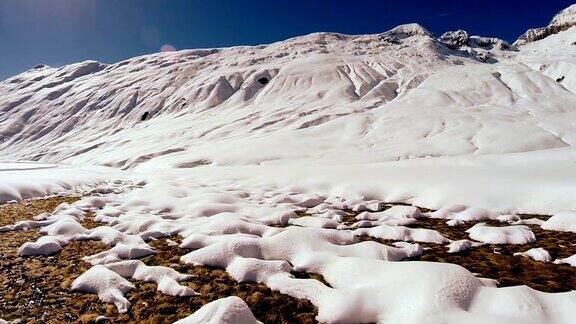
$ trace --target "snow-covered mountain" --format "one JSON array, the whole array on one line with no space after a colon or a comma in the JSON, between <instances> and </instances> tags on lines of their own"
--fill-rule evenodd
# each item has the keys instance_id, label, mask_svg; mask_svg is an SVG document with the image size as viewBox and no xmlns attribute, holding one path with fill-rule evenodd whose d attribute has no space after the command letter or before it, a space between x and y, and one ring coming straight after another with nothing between
<instances>
[{"instance_id":1,"label":"snow-covered mountain","mask_svg":"<svg viewBox=\"0 0 576 324\"><path fill-rule=\"evenodd\" d=\"M515 47L495 38L471 36L462 31L444 34L439 40L419 24L401 25L382 34L353 36L333 33L317 33L268 45L194 50L148 55L109 65L91 61L55 68L40 66L0 83L0 154L3 159L19 159L78 164L100 164L128 169L154 161L155 165L186 167L207 164L224 165L276 163L301 160L336 163L382 161L421 157L532 151L576 145L576 82L574 75L576 29L569 28L537 41ZM574 6L554 17L553 25L568 26Z\"/></svg>"},{"instance_id":2,"label":"snow-covered mountain","mask_svg":"<svg viewBox=\"0 0 576 324\"><path fill-rule=\"evenodd\" d=\"M83 259L94 266L73 281L70 289L97 293L102 301L114 303L119 311L128 311L131 302L123 295L132 285L122 277L152 279L163 293L191 296L195 291L176 282L183 275L133 258L155 253L148 240L181 237L181 248L192 249L179 259L182 263L223 268L237 281L259 282L280 293L311 301L318 309L317 321L329 323L566 323L573 322L576 292L546 293L524 286L496 287L494 280L480 278L460 265L431 262L394 262L425 253L434 253L413 242L441 244L453 251L483 244L538 244L528 224L548 230L574 231L576 177L576 31L573 6L557 14L549 27L512 45L494 37L472 36L460 29L437 37L418 24L402 25L381 34L355 36L332 33L317 33L268 45L182 51L141 56L111 65L91 61L55 68L42 65L0 83L0 203L59 193L81 192L84 197L72 204L61 204L54 213L0 228L0 232L40 227L45 236L20 246L21 256L57 252L75 240L98 240L114 247ZM477 242L444 237L419 219L436 218L449 226L481 221L500 221L502 226L476 224L461 234ZM203 306L190 320L202 319L219 306L255 321L247 306L229 299ZM106 225L87 229L81 223L89 212ZM437 210L428 214L413 206L397 206L381 211L383 203L403 203ZM322 275L326 282L293 276L294 270ZM520 219L517 213L555 215L548 219ZM365 235L396 242L391 245L359 240ZM563 255L553 262L573 264L576 256ZM350 210L360 212L351 225L343 218ZM542 250L532 249L519 254L532 256Z\"/></svg>"},{"instance_id":3,"label":"snow-covered mountain","mask_svg":"<svg viewBox=\"0 0 576 324\"><path fill-rule=\"evenodd\" d=\"M571 6L561 11L554 16L550 23L546 27L536 28L530 29L516 40L515 45L521 45L543 39L549 36L571 28L576 25L576 5L571 5Z\"/></svg>"},{"instance_id":4,"label":"snow-covered mountain","mask_svg":"<svg viewBox=\"0 0 576 324\"><path fill-rule=\"evenodd\" d=\"M109 65L91 61L55 68L42 65L0 83L0 159L7 161L30 160L76 166L100 165L138 172L181 170L201 176L219 174L227 180L250 173L251 181L262 175L254 188L269 182L295 185L307 180L324 184L306 188L310 191L344 187L351 193L396 200L408 199L431 208L454 202L488 207L511 205L529 212L551 212L575 205L563 183L576 149L576 26L528 43L512 45L497 38L471 36L465 31L448 32L438 38L418 24L406 24L380 34L355 36L332 33L316 33L267 45L195 50L152 54ZM445 183L427 170L440 166L437 175L456 171L460 165L462 176ZM568 26L574 5L555 16L551 26ZM474 165L486 167L484 187L480 188ZM485 199L486 190L492 190L499 180L504 192ZM539 186L523 186L527 174L538 177ZM391 161L416 160L398 170ZM518 188L511 197L510 182ZM531 199L545 193L550 199Z\"/></svg>"}]
</instances>

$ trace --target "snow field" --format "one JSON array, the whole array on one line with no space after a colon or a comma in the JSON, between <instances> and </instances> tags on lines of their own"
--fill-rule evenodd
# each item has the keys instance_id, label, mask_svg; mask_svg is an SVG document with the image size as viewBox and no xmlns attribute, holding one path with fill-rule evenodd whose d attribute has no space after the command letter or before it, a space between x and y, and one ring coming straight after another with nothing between
<instances>
[{"instance_id":1,"label":"snow field","mask_svg":"<svg viewBox=\"0 0 576 324\"><path fill-rule=\"evenodd\" d=\"M352 36L334 33L317 33L267 45L195 50L147 55L110 65L89 61L58 68L43 67L25 72L0 83L0 155L4 161L35 160L27 163L0 162L0 203L57 194L81 193L87 196L72 205L62 205L53 213L0 228L0 232L36 228L45 236L20 246L20 256L54 254L74 240L99 240L111 248L83 259L93 266L73 282L71 289L97 294L101 301L114 304L122 313L131 307L124 295L135 286L126 279L152 281L163 294L192 297L197 293L180 283L190 278L167 267L149 266L136 259L156 253L147 241L178 236L182 238L181 248L191 249L180 262L224 268L235 280L259 282L290 296L309 299L318 309L318 321L330 323L355 322L402 323L571 323L576 305L576 292L547 294L524 286L497 288L492 280L480 279L461 266L445 263L398 261L425 253L424 244L436 244L453 254L484 244L528 244L538 239L527 225L539 225L545 230L576 232L576 181L576 123L576 72L574 5L556 16L547 28L529 31L516 48L500 40L455 32L438 39L418 24L402 25L381 34ZM258 323L244 302L233 296L205 305L182 323ZM480 222L467 229L469 239L454 240L432 229L417 227L427 217L444 220L450 227ZM545 262L552 261L547 251L535 247L518 255ZM292 270L320 274L330 286L314 279L300 279L291 275ZM520 219L516 213L555 214L547 221ZM89 212L106 225L88 229L81 225ZM381 212L384 203L405 203L437 210L427 214L412 206L396 206ZM553 261L576 266L576 255ZM349 211L360 212L350 223ZM388 245L372 241L396 240Z\"/></svg>"},{"instance_id":2,"label":"snow field","mask_svg":"<svg viewBox=\"0 0 576 324\"><path fill-rule=\"evenodd\" d=\"M426 262L398 261L425 253L424 249L413 241L445 245L452 252L457 253L485 242L511 244L533 239L523 225L505 225L516 221L514 215L465 207L453 208L441 218L456 219L464 211L483 216L477 219L502 221L504 226L494 227L477 224L469 228L470 235L476 242L467 240L453 241L434 230L403 226L407 222L415 227L422 218L437 216L440 212L422 213L412 206L395 206L383 211L368 211L359 213L355 220L375 222L368 227L342 227L338 220L350 210L362 210L361 205L384 205L341 198L271 189L250 193L232 185L221 191L219 186L189 185L186 190L175 190L158 182L150 182L140 187L124 190L120 188L82 199L72 205L62 204L54 213L41 215L34 220L21 222L0 229L4 231L38 227L46 235L34 243L25 243L21 249L22 255L50 254L54 245L63 246L71 240L99 240L111 246L109 250L84 258L94 266L72 284L72 289L96 293L101 300L115 304L121 312L130 308L123 294L133 287L125 278L155 282L162 293L183 296L194 296L195 292L177 282L188 279L186 275L165 267L148 266L135 259L155 252L145 241L177 235L183 237L180 247L192 250L180 258L181 262L223 268L237 281L259 282L290 296L308 299L319 308L318 320L329 323L370 321L379 322L401 321L417 323L425 319L500 318L501 314L483 299L486 294L497 297L518 288L495 288L491 282L479 279L458 265ZM533 295L542 311L534 318L554 320L565 318L567 312L561 311L551 315L547 310L550 304L547 296L525 287L522 294ZM87 230L80 224L88 210L94 213L94 219L108 224ZM293 278L291 270L321 274L330 287L316 280ZM391 245L359 240L360 234L399 241ZM322 228L325 220L335 222L336 228ZM217 317L220 307L211 306L209 314ZM237 311L229 311L236 316L247 316L240 306ZM155 194L160 190L173 196ZM115 187L130 186L118 182ZM298 224L298 218L304 218L305 222ZM438 300L435 304L428 303L430 299ZM308 216L298 216L303 210ZM529 250L526 255L534 257Z\"/></svg>"}]
</instances>

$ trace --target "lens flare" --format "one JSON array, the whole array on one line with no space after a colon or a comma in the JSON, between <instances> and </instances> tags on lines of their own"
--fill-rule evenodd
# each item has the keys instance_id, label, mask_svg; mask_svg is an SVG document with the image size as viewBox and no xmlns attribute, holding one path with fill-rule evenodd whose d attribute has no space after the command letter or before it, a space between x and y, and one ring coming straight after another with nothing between
<instances>
[{"instance_id":1,"label":"lens flare","mask_svg":"<svg viewBox=\"0 0 576 324\"><path fill-rule=\"evenodd\" d=\"M178 50L172 45L168 44L167 44L165 44L161 46L160 51L163 52L173 52Z\"/></svg>"}]
</instances>

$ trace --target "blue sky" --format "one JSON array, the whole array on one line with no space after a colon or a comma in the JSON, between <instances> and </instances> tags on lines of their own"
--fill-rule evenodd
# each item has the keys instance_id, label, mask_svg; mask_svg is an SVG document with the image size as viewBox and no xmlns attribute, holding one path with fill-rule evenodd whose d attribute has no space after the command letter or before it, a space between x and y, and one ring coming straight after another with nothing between
<instances>
[{"instance_id":1,"label":"blue sky","mask_svg":"<svg viewBox=\"0 0 576 324\"><path fill-rule=\"evenodd\" d=\"M554 13L570 5L571 1L550 0L546 1L512 0L486 1L477 0L459 1L407 1L403 0L387 1L337 1L270 0L264 1L172 0L0 0L0 80L28 69L40 63L57 66L90 59L111 63L142 54L156 52L165 44L178 49L267 43L317 31L331 31L352 34L378 33L403 23L418 22L439 36L445 31L461 28L473 34L498 37L512 41L528 28L546 25Z\"/></svg>"}]
</instances>

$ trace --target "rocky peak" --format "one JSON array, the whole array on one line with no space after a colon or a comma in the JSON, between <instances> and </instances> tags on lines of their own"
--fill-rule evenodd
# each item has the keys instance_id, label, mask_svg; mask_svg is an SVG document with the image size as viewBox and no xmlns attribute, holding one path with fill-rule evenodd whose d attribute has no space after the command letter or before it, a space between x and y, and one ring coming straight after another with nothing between
<instances>
[{"instance_id":1,"label":"rocky peak","mask_svg":"<svg viewBox=\"0 0 576 324\"><path fill-rule=\"evenodd\" d=\"M463 47L476 48L480 48L488 50L494 49L509 50L513 47L507 42L501 39L492 37L470 36L467 31L461 30L455 31L449 31L443 34L438 40L443 43L448 47L453 50L462 49Z\"/></svg>"},{"instance_id":2,"label":"rocky peak","mask_svg":"<svg viewBox=\"0 0 576 324\"><path fill-rule=\"evenodd\" d=\"M542 39L554 34L564 31L576 25L576 4L574 4L556 14L551 21L548 26L539 28L534 28L527 31L514 42L514 45L519 46Z\"/></svg>"},{"instance_id":3,"label":"rocky peak","mask_svg":"<svg viewBox=\"0 0 576 324\"><path fill-rule=\"evenodd\" d=\"M439 41L443 42L446 46L452 49L457 49L463 46L468 45L470 36L466 31L462 30L455 31L448 31L443 34L439 39Z\"/></svg>"},{"instance_id":4,"label":"rocky peak","mask_svg":"<svg viewBox=\"0 0 576 324\"><path fill-rule=\"evenodd\" d=\"M567 24L572 24L572 25L576 24L576 4L574 4L561 11L554 16L550 24L551 25L559 26Z\"/></svg>"},{"instance_id":5,"label":"rocky peak","mask_svg":"<svg viewBox=\"0 0 576 324\"><path fill-rule=\"evenodd\" d=\"M385 34L396 37L401 39L413 36L422 36L433 37L433 34L425 28L419 24L415 23L406 24L400 25L384 33Z\"/></svg>"},{"instance_id":6,"label":"rocky peak","mask_svg":"<svg viewBox=\"0 0 576 324\"><path fill-rule=\"evenodd\" d=\"M490 37L470 36L469 33L463 30L458 30L456 31L449 31L444 33L438 40L440 42L451 50L466 54L482 62L489 63L497 62L492 51L502 51L515 50L515 48L505 41L501 39Z\"/></svg>"}]
</instances>

